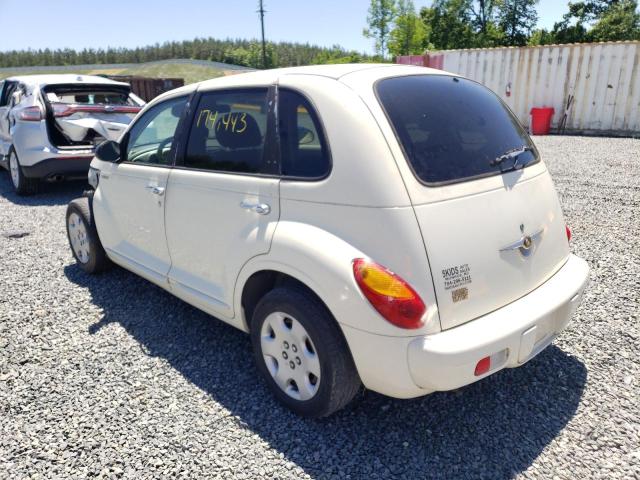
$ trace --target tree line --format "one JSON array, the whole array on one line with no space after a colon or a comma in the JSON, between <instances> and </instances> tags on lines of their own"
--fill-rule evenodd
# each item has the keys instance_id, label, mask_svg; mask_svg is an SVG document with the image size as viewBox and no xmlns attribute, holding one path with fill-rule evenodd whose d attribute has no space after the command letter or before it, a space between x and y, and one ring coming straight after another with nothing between
<instances>
[{"instance_id":1,"label":"tree line","mask_svg":"<svg viewBox=\"0 0 640 480\"><path fill-rule=\"evenodd\" d=\"M130 63L141 63L153 61L183 58L214 61L256 68L263 68L261 45L259 40L199 38L187 41L176 41L135 48L89 48L78 51L69 48L61 49L16 50L0 52L0 67L8 67L99 64ZM327 48L308 44L285 42L267 42L266 49L267 68L283 66L292 66L313 64L359 62L371 60L370 56L354 51L348 51L337 45Z\"/></svg>"},{"instance_id":2,"label":"tree line","mask_svg":"<svg viewBox=\"0 0 640 480\"><path fill-rule=\"evenodd\" d=\"M185 41L176 41L136 48L62 49L17 50L0 52L0 67L134 63L183 58L206 60L257 68L266 68L328 63L351 63L367 61L384 61L399 55L420 54L427 50L535 45L640 39L640 17L637 0L584 0L568 3L567 11L550 30L536 28L538 19L537 6L538 0L434 0L431 6L416 10L413 0L371 0L363 35L374 40L376 55L372 56L345 49L337 45L327 48L303 43L281 42L266 42L266 66L262 61L261 46L258 40L201 38Z\"/></svg>"},{"instance_id":3,"label":"tree line","mask_svg":"<svg viewBox=\"0 0 640 480\"><path fill-rule=\"evenodd\" d=\"M585 0L568 3L567 11L551 30L536 28L538 17L537 8L538 0L434 0L430 7L424 7L417 11L412 0L371 0L364 35L374 40L376 52L379 57L420 54L426 50L497 47L628 40L640 40L640 17L637 0Z\"/></svg>"}]
</instances>

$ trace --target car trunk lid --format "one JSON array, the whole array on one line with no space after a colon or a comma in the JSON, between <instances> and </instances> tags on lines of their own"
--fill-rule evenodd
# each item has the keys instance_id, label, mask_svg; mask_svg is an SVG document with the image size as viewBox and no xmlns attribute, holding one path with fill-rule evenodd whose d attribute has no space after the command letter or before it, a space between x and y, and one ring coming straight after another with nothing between
<instances>
[{"instance_id":1,"label":"car trunk lid","mask_svg":"<svg viewBox=\"0 0 640 480\"><path fill-rule=\"evenodd\" d=\"M514 301L540 286L562 266L568 257L568 246L563 219L550 175L545 171L531 179L517 182L510 188L500 188L454 199L421 205L414 207L426 247L432 273L442 329L451 328L495 310Z\"/></svg>"},{"instance_id":2,"label":"car trunk lid","mask_svg":"<svg viewBox=\"0 0 640 480\"><path fill-rule=\"evenodd\" d=\"M423 238L431 270L442 329L448 329L482 316L515 301L541 285L563 265L569 254L564 221L553 183L531 140L510 110L496 95L478 83L456 76L420 74L383 79L375 86L377 95L409 167L401 167Z\"/></svg>"}]
</instances>

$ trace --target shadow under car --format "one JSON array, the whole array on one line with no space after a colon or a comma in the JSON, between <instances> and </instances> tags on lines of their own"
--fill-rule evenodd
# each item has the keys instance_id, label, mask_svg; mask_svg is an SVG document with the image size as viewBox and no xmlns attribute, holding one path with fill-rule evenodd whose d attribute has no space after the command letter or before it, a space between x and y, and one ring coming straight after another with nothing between
<instances>
[{"instance_id":1,"label":"shadow under car","mask_svg":"<svg viewBox=\"0 0 640 480\"><path fill-rule=\"evenodd\" d=\"M64 268L70 281L89 290L94 304L104 311L103 319L89 327L89 334L99 335L102 327L114 322L120 324L141 346L147 354L165 359L186 379L242 420L242 424L253 431L312 477L327 478L348 475L352 478L387 477L418 478L509 478L526 469L564 427L576 412L586 381L586 368L581 362L553 345L521 368L503 370L479 382L455 391L438 393L411 400L397 400L367 391L344 409L326 419L311 420L298 417L276 402L260 378L253 362L250 340L247 335L201 312L141 278L120 268L115 268L99 276L89 276L73 264Z\"/></svg>"}]
</instances>

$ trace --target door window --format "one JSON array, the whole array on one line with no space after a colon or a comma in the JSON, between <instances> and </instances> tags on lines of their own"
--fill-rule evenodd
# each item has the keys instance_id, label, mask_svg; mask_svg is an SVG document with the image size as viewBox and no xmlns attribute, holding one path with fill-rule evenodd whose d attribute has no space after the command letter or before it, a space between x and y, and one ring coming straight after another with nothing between
<instances>
[{"instance_id":1,"label":"door window","mask_svg":"<svg viewBox=\"0 0 640 480\"><path fill-rule=\"evenodd\" d=\"M173 141L177 126L187 101L185 96L168 100L151 108L133 125L130 131L128 140L126 161L136 163L166 165L171 165L173 160Z\"/></svg>"},{"instance_id":2,"label":"door window","mask_svg":"<svg viewBox=\"0 0 640 480\"><path fill-rule=\"evenodd\" d=\"M327 147L317 115L308 101L301 95L295 92L287 90L280 90L278 94L279 110L279 127L282 175L290 177L317 178L325 176L330 171L330 161Z\"/></svg>"},{"instance_id":3,"label":"door window","mask_svg":"<svg viewBox=\"0 0 640 480\"><path fill-rule=\"evenodd\" d=\"M220 92L207 92L202 94L193 119L184 162L185 167L204 170L245 173L267 173L264 158L264 147L267 129L267 88L258 90L243 90Z\"/></svg>"}]
</instances>

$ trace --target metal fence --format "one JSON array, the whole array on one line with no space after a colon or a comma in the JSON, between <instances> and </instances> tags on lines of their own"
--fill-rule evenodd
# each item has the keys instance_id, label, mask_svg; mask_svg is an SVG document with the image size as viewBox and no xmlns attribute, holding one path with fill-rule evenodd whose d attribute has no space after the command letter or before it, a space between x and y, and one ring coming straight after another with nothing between
<instances>
[{"instance_id":1,"label":"metal fence","mask_svg":"<svg viewBox=\"0 0 640 480\"><path fill-rule=\"evenodd\" d=\"M553 107L555 111L552 121L552 128L558 130L565 115L564 126L567 132L593 134L640 135L640 41L585 44L554 45L531 47L452 50L429 52L425 55L399 58L400 63L419 64L459 74L482 83L498 94L513 110L524 125L528 125L530 110L534 107Z\"/></svg>"},{"instance_id":2,"label":"metal fence","mask_svg":"<svg viewBox=\"0 0 640 480\"><path fill-rule=\"evenodd\" d=\"M105 75L105 77L118 81L129 83L131 86L131 91L147 102L159 95L167 91L183 86L185 83L183 78L150 78L137 76L117 75Z\"/></svg>"}]
</instances>

